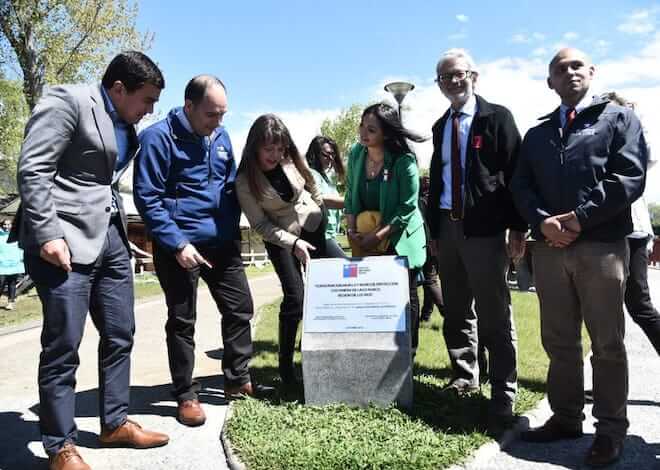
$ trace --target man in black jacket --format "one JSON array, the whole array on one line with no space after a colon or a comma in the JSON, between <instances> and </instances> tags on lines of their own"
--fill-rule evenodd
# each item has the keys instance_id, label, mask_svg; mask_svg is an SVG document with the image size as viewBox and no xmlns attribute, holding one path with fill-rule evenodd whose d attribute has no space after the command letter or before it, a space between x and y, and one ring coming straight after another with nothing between
<instances>
[{"instance_id":1,"label":"man in black jacket","mask_svg":"<svg viewBox=\"0 0 660 470\"><path fill-rule=\"evenodd\" d=\"M629 251L625 236L632 231L630 204L643 193L646 172L647 150L640 123L631 110L598 98L593 101L588 92L595 69L586 55L579 50L567 48L559 51L549 64L548 85L562 98L560 107L542 118L543 122L528 131L522 144L520 161L512 182L515 201L539 242L535 247L533 260L536 285L541 307L541 332L543 345L550 359L546 392L554 415L543 426L522 434L524 440L540 443L581 437L584 404L581 326L584 320L592 342L593 390L594 400L593 413L596 420L596 437L586 457L587 465L602 466L617 460L621 452L628 425L626 410L628 375L624 336L624 319L623 306Z\"/></svg>"},{"instance_id":2,"label":"man in black jacket","mask_svg":"<svg viewBox=\"0 0 660 470\"><path fill-rule=\"evenodd\" d=\"M443 54L437 66L437 84L452 106L433 126L434 151L430 170L429 222L432 240L437 256L446 312L443 331L452 364L454 377L447 388L460 394L479 389L479 372L477 362L477 318L479 323L479 340L485 345L490 357L489 377L492 387L492 396L489 409L489 427L494 433L513 422L513 406L517 385L516 340L506 276L510 256L520 257L524 250L524 234L528 227L514 207L508 184L515 165L520 143L520 136L511 113L504 107L490 103L473 93L478 76L473 61L466 51L454 49ZM510 229L508 246L506 242L506 229Z\"/></svg>"}]
</instances>

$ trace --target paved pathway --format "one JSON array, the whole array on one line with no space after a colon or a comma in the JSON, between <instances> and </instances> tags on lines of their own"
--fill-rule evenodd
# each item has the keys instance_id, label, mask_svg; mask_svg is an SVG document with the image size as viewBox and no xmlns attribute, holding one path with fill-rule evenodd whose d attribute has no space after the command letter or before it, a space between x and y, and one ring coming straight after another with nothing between
<instances>
[{"instance_id":1,"label":"paved pathway","mask_svg":"<svg viewBox=\"0 0 660 470\"><path fill-rule=\"evenodd\" d=\"M195 375L202 382L203 388L200 398L208 418L206 425L196 428L186 428L175 420L176 405L170 394L170 381L164 333L166 314L164 300L160 298L136 305L136 329L135 344L132 356L131 405L130 416L146 427L168 433L171 442L164 448L145 450L99 448L97 441L99 430L97 396L96 350L99 336L89 319L80 349L81 365L77 373L76 420L79 430L78 446L84 459L96 470L160 469L199 470L227 468L219 438L219 434L226 410L219 359L221 355L220 316L207 290L199 295L196 337L196 358ZM47 462L40 438L36 408L38 402L37 373L40 327L0 336L0 470L47 469ZM256 308L281 296L280 286L275 274L249 281Z\"/></svg>"},{"instance_id":2,"label":"paved pathway","mask_svg":"<svg viewBox=\"0 0 660 470\"><path fill-rule=\"evenodd\" d=\"M622 458L607 469L653 470L660 469L660 359L641 329L627 315L626 332L626 342L630 372L630 387L628 405L628 415L630 426ZM556 469L576 469L583 468L583 459L593 439L594 428L591 413L592 405L585 407L585 437L574 441L562 441L550 444L530 444L518 440L512 443L508 448L488 459L477 459L472 464L467 466L470 470L490 470L513 469L517 470ZM649 281L655 305L660 307L660 270L649 269ZM533 427L542 424L550 415L550 410L544 399L542 411L530 423ZM589 361L585 361L585 380L591 383L591 369Z\"/></svg>"}]
</instances>

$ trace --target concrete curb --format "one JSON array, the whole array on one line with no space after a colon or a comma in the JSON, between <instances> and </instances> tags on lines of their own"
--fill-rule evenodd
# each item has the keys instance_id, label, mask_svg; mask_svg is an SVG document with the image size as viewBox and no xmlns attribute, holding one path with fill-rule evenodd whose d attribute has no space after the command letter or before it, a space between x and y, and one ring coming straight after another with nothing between
<instances>
[{"instance_id":1,"label":"concrete curb","mask_svg":"<svg viewBox=\"0 0 660 470\"><path fill-rule=\"evenodd\" d=\"M0 329L0 336L4 336L41 327L42 325L42 320L35 320L27 322L18 324L19 325L5 327Z\"/></svg>"},{"instance_id":2,"label":"concrete curb","mask_svg":"<svg viewBox=\"0 0 660 470\"><path fill-rule=\"evenodd\" d=\"M447 470L475 470L481 468L491 460L496 454L505 449L516 440L517 440L521 433L527 430L531 427L537 426L545 422L552 415L546 395L542 400L540 400L534 409L521 416L515 426L506 431L496 440L485 444L476 450L474 454L463 463L450 466Z\"/></svg>"},{"instance_id":3,"label":"concrete curb","mask_svg":"<svg viewBox=\"0 0 660 470\"><path fill-rule=\"evenodd\" d=\"M234 451L230 441L226 433L227 424L233 415L233 402L230 402L227 406L227 410L225 414L220 435L220 439L225 455L226 463L230 470L247 470L247 468ZM251 331L254 338L256 329L261 320L261 315L259 314L261 309L258 308L251 322ZM271 303L269 302L263 305Z\"/></svg>"},{"instance_id":4,"label":"concrete curb","mask_svg":"<svg viewBox=\"0 0 660 470\"><path fill-rule=\"evenodd\" d=\"M226 432L227 423L233 414L233 403L230 403L227 408L220 435L220 438L225 455L227 465L230 470L247 470L247 468L234 452Z\"/></svg>"}]
</instances>

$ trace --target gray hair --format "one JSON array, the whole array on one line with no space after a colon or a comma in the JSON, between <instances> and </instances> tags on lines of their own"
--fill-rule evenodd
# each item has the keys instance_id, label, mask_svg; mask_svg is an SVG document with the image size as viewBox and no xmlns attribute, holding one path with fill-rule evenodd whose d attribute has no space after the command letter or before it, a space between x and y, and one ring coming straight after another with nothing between
<instances>
[{"instance_id":1,"label":"gray hair","mask_svg":"<svg viewBox=\"0 0 660 470\"><path fill-rule=\"evenodd\" d=\"M473 59L469 53L465 49L459 48L453 48L444 52L441 56L437 64L436 68L439 70L446 60L451 60L462 59L466 61L470 70L473 72L478 73L476 65Z\"/></svg>"}]
</instances>

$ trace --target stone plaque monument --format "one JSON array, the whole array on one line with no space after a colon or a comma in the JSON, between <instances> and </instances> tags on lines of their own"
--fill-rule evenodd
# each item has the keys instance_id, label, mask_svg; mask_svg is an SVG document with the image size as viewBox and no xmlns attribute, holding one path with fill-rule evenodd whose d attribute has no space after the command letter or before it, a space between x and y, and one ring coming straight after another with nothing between
<instances>
[{"instance_id":1,"label":"stone plaque monument","mask_svg":"<svg viewBox=\"0 0 660 470\"><path fill-rule=\"evenodd\" d=\"M348 260L340 259L311 260L307 268L302 345L302 356L305 402L310 405L322 405L330 403L344 403L352 405L365 406L371 403L384 406L393 403L404 409L412 408L412 357L409 312L409 290L406 258L391 256L380 256Z\"/></svg>"}]
</instances>

